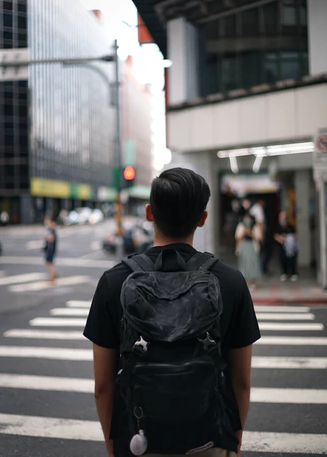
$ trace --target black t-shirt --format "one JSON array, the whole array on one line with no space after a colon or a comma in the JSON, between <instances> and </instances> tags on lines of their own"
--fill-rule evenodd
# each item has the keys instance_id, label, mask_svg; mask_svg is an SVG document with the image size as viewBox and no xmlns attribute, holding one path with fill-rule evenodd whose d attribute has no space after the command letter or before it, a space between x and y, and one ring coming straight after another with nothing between
<instances>
[{"instance_id":1,"label":"black t-shirt","mask_svg":"<svg viewBox=\"0 0 327 457\"><path fill-rule=\"evenodd\" d=\"M247 285L241 273L219 261L211 269L212 273L216 275L219 280L223 304L223 312L221 318L222 344L222 356L226 359L228 350L245 347L250 345L260 338L260 333L251 298ZM105 272L100 279L94 296L84 332L84 336L97 345L107 348L120 350L120 323L122 316L122 308L120 302L120 296L122 284L131 273L130 269L125 265L121 263ZM224 428L224 432L218 447L236 452L237 444L235 433L241 426L237 407L230 379L227 371L226 376L227 391L226 402L227 421ZM127 430L122 430L126 421L122 421L119 415L119 408L115 404L112 422L112 437L114 441L117 455L130 456L129 442L126 442ZM188 244L173 244L168 246L177 250L187 262L197 251ZM145 252L154 262L162 250L168 247L154 247ZM115 402L120 400L115 398Z\"/></svg>"}]
</instances>

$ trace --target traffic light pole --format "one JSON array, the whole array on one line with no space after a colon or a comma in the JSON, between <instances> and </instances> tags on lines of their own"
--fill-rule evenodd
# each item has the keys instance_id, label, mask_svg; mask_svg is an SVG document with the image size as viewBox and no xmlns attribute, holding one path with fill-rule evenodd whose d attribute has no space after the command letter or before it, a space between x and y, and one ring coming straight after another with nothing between
<instances>
[{"instance_id":1,"label":"traffic light pole","mask_svg":"<svg viewBox=\"0 0 327 457\"><path fill-rule=\"evenodd\" d=\"M121 105L120 82L120 72L118 54L118 44L116 39L114 45L115 69L115 92L116 114L116 130L115 153L115 163L117 170L121 171L122 167L122 158L121 123ZM123 237L122 216L123 211L121 199L122 179L120 171L118 174L118 178L116 182L117 187L116 189L117 193L116 200L116 212L115 217L117 224L117 236L116 257L118 262L120 262L124 255Z\"/></svg>"}]
</instances>

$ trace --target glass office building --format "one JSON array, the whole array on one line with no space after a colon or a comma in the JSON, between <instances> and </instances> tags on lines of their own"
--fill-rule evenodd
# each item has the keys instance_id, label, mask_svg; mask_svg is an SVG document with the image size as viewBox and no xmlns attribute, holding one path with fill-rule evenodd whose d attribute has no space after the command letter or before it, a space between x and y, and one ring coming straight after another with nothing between
<instances>
[{"instance_id":1,"label":"glass office building","mask_svg":"<svg viewBox=\"0 0 327 457\"><path fill-rule=\"evenodd\" d=\"M110 89L100 75L86 65L63 66L59 64L30 65L28 80L8 81L0 82L0 208L8 212L12 222L33 222L39 220L44 212L56 213L62 208L69 208L86 203L93 206L98 200L99 188L106 199L110 193L114 152L115 122L115 108L110 106ZM70 1L60 0L18 0L6 1L0 0L0 49L29 48L30 59L43 59L100 56L113 53L108 44L98 20L85 9L79 0ZM91 63L105 71L110 79L114 72L114 63Z\"/></svg>"},{"instance_id":2,"label":"glass office building","mask_svg":"<svg viewBox=\"0 0 327 457\"><path fill-rule=\"evenodd\" d=\"M266 84L273 84L280 80L293 79L299 79L308 74L307 0L278 0L273 2L259 2L251 8L237 11L232 10L216 18L212 16L203 21L199 28L200 44L200 57L203 61L201 67L201 96L217 93L225 93L232 90Z\"/></svg>"}]
</instances>

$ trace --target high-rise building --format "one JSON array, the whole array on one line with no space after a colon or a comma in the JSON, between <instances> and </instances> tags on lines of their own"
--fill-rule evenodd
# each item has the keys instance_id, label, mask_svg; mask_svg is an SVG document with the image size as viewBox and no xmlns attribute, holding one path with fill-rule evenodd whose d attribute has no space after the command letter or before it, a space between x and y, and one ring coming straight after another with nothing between
<instances>
[{"instance_id":1,"label":"high-rise building","mask_svg":"<svg viewBox=\"0 0 327 457\"><path fill-rule=\"evenodd\" d=\"M94 67L101 69L113 83L115 76L114 63L92 62L92 64L75 65L47 64L31 65L24 71L19 70L12 80L5 78L0 67L0 209L8 212L12 223L31 223L41 220L44 213L58 214L61 208L69 209L83 205L94 206L106 201L113 201L115 197L113 178L115 162L116 119L114 93L101 75L94 71ZM30 60L43 59L93 57L113 54L113 50L105 35L103 25L99 19L100 15L88 12L79 0L0 0L0 56L6 52L9 60L15 59L16 51L28 51ZM139 182L142 170L137 175L136 184L150 185L151 173ZM145 191L138 186L134 191L134 198L144 197ZM150 159L140 166L149 167Z\"/></svg>"},{"instance_id":2,"label":"high-rise building","mask_svg":"<svg viewBox=\"0 0 327 457\"><path fill-rule=\"evenodd\" d=\"M167 71L167 117L168 147L173 151L174 163L184 164L203 174L208 180L213 191L209 209L211 214L206 229L198 232L196 239L196 247L219 253L228 245L233 246L235 222L232 204L248 195L252 202L262 197L266 200L271 237L276 226L278 210L286 209L290 219L296 225L300 248L299 264L305 267L320 262L320 254L326 247L324 216L318 217L326 199L322 190L327 179L326 165L322 160L319 170L313 168L315 140L319 134L318 148L327 150L327 82L327 2L323 0L211 0L189 2L182 0L133 0L150 33L172 65ZM327 260L325 260L325 273L327 285Z\"/></svg>"}]
</instances>

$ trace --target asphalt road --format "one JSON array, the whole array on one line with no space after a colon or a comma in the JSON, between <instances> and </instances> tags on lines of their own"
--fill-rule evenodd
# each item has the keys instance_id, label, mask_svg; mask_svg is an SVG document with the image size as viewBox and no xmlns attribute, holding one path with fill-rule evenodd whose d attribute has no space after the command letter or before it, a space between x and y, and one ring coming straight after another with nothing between
<instances>
[{"instance_id":1,"label":"asphalt road","mask_svg":"<svg viewBox=\"0 0 327 457\"><path fill-rule=\"evenodd\" d=\"M59 242L58 269L62 282L51 288L40 275L45 274L39 242L43 234L43 228L29 228L0 231L0 236L4 244L4 254L0 260L0 457L55 457L59 456L74 457L105 456L105 450L94 404L92 358L91 344L81 336L89 305L98 280L104 270L114 264L116 260L99 250L99 241L111 229L110 222L96 227L79 227L59 230ZM327 307L271 308L262 306L256 310L263 337L254 347L252 379L252 401L244 438L243 457L255 457L327 455Z\"/></svg>"}]
</instances>

